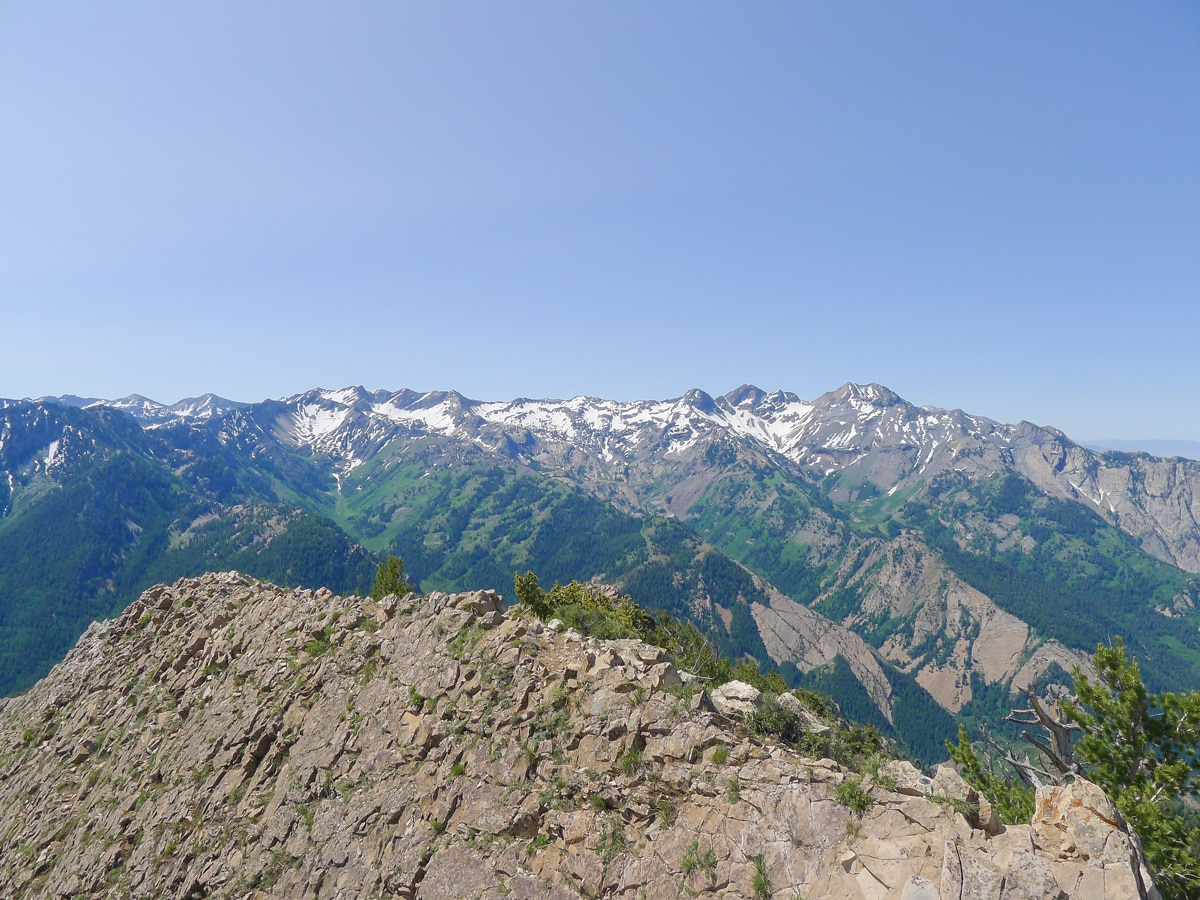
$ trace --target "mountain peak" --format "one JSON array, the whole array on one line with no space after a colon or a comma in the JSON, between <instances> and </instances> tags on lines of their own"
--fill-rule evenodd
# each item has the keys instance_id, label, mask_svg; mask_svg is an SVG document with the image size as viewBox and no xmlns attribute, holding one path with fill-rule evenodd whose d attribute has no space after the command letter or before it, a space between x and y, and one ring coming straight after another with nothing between
<instances>
[{"instance_id":1,"label":"mountain peak","mask_svg":"<svg viewBox=\"0 0 1200 900\"><path fill-rule=\"evenodd\" d=\"M885 386L874 382L863 385L852 382L847 382L836 390L824 396L843 402L855 400L864 401L879 407L885 407L904 403L903 398Z\"/></svg>"},{"instance_id":2,"label":"mountain peak","mask_svg":"<svg viewBox=\"0 0 1200 900\"><path fill-rule=\"evenodd\" d=\"M714 400L709 394L702 390L694 388L685 392L681 399L686 403L705 413L713 414L717 412L717 408Z\"/></svg>"},{"instance_id":3,"label":"mountain peak","mask_svg":"<svg viewBox=\"0 0 1200 900\"><path fill-rule=\"evenodd\" d=\"M99 398L89 397L83 397L71 394L66 394L57 396L45 396L38 398L32 402L43 403L50 403L63 406L74 407L86 407L102 402Z\"/></svg>"},{"instance_id":4,"label":"mountain peak","mask_svg":"<svg viewBox=\"0 0 1200 900\"><path fill-rule=\"evenodd\" d=\"M98 401L98 402L115 408L124 409L135 409L139 410L150 409L161 409L166 405L159 402L138 394L134 393L125 397L109 401Z\"/></svg>"},{"instance_id":5,"label":"mountain peak","mask_svg":"<svg viewBox=\"0 0 1200 900\"><path fill-rule=\"evenodd\" d=\"M767 395L760 388L748 383L740 386L724 395L724 399L733 406L753 408Z\"/></svg>"}]
</instances>

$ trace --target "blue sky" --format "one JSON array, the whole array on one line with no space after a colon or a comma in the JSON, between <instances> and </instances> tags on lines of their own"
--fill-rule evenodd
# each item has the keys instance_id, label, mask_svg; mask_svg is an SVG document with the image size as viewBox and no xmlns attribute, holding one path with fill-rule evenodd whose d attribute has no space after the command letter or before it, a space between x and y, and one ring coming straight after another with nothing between
<instances>
[{"instance_id":1,"label":"blue sky","mask_svg":"<svg viewBox=\"0 0 1200 900\"><path fill-rule=\"evenodd\" d=\"M320 387L454 388L479 399L595 395L621 399L676 396L694 386L717 394L747 382L813 397L846 381L880 381L912 401L1060 427L1076 438L1200 438L1200 7L1193 3L521 3L0 3L0 396L143 394L167 402L208 391L248 401Z\"/></svg>"}]
</instances>

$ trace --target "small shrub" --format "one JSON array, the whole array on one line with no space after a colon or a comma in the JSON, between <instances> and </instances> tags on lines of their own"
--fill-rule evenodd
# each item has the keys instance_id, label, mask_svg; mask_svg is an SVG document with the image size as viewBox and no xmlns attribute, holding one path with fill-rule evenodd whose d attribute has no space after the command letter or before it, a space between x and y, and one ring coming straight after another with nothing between
<instances>
[{"instance_id":1,"label":"small shrub","mask_svg":"<svg viewBox=\"0 0 1200 900\"><path fill-rule=\"evenodd\" d=\"M661 797L656 800L655 805L656 810L659 821L665 826L669 826L674 823L676 816L676 810L674 804L666 797Z\"/></svg>"},{"instance_id":2,"label":"small shrub","mask_svg":"<svg viewBox=\"0 0 1200 900\"><path fill-rule=\"evenodd\" d=\"M601 856L603 864L607 866L619 855L627 849L627 840L619 820L613 818L602 827L598 843L593 849Z\"/></svg>"},{"instance_id":3,"label":"small shrub","mask_svg":"<svg viewBox=\"0 0 1200 900\"><path fill-rule=\"evenodd\" d=\"M315 638L306 642L303 647L304 651L309 655L314 657L321 655L330 649L331 643L326 639L321 639Z\"/></svg>"},{"instance_id":4,"label":"small shrub","mask_svg":"<svg viewBox=\"0 0 1200 900\"><path fill-rule=\"evenodd\" d=\"M669 685L664 688L666 692L685 704L689 705L700 688L695 682L686 683L682 682Z\"/></svg>"},{"instance_id":5,"label":"small shrub","mask_svg":"<svg viewBox=\"0 0 1200 900\"><path fill-rule=\"evenodd\" d=\"M739 802L741 798L740 791L740 783L737 776L733 776L728 779L726 789L726 798L730 804L735 804Z\"/></svg>"},{"instance_id":6,"label":"small shrub","mask_svg":"<svg viewBox=\"0 0 1200 900\"><path fill-rule=\"evenodd\" d=\"M711 847L703 852L699 851L699 840L693 840L689 845L681 863L681 869L685 877L696 871L704 871L710 882L715 881L716 863L717 863L715 853Z\"/></svg>"},{"instance_id":7,"label":"small shrub","mask_svg":"<svg viewBox=\"0 0 1200 900\"><path fill-rule=\"evenodd\" d=\"M460 762L456 762L451 766L450 773L450 777L453 779L461 776L465 773L466 767L464 763Z\"/></svg>"},{"instance_id":8,"label":"small shrub","mask_svg":"<svg viewBox=\"0 0 1200 900\"><path fill-rule=\"evenodd\" d=\"M214 770L214 763L208 762L192 772L192 780L194 784L199 785L203 783L210 776Z\"/></svg>"},{"instance_id":9,"label":"small shrub","mask_svg":"<svg viewBox=\"0 0 1200 900\"><path fill-rule=\"evenodd\" d=\"M359 682L362 684L370 684L374 674L379 666L379 660L373 655L372 658L367 660L359 674Z\"/></svg>"},{"instance_id":10,"label":"small shrub","mask_svg":"<svg viewBox=\"0 0 1200 900\"><path fill-rule=\"evenodd\" d=\"M830 699L820 694L804 688L795 688L791 692L808 710L816 715L823 721L831 725L836 724L837 714L836 708Z\"/></svg>"},{"instance_id":11,"label":"small shrub","mask_svg":"<svg viewBox=\"0 0 1200 900\"><path fill-rule=\"evenodd\" d=\"M873 802L869 793L862 788L860 779L853 777L847 777L838 786L835 792L834 798L836 802L848 808L860 817L871 808Z\"/></svg>"},{"instance_id":12,"label":"small shrub","mask_svg":"<svg viewBox=\"0 0 1200 900\"><path fill-rule=\"evenodd\" d=\"M754 870L752 881L752 889L754 893L755 900L769 900L772 892L772 888L765 860L764 854L760 853L751 858Z\"/></svg>"},{"instance_id":13,"label":"small shrub","mask_svg":"<svg viewBox=\"0 0 1200 900\"><path fill-rule=\"evenodd\" d=\"M631 747L617 759L617 767L620 772L625 775L632 775L641 769L643 762L643 755L641 750L636 748Z\"/></svg>"},{"instance_id":14,"label":"small shrub","mask_svg":"<svg viewBox=\"0 0 1200 900\"><path fill-rule=\"evenodd\" d=\"M713 753L713 762L718 765L723 765L728 759L730 752L730 748L723 744L715 746Z\"/></svg>"},{"instance_id":15,"label":"small shrub","mask_svg":"<svg viewBox=\"0 0 1200 900\"><path fill-rule=\"evenodd\" d=\"M565 585L556 585L549 591L542 590L535 575L531 571L523 575L517 575L514 580L515 593L522 604L544 621L556 617L583 635L604 639L643 638L649 635L655 624L654 619L627 595L615 598L608 596L591 585L575 581Z\"/></svg>"},{"instance_id":16,"label":"small shrub","mask_svg":"<svg viewBox=\"0 0 1200 900\"><path fill-rule=\"evenodd\" d=\"M964 816L973 826L979 824L980 806L976 803L972 803L963 798L938 793L929 795L928 800L943 805Z\"/></svg>"},{"instance_id":17,"label":"small shrub","mask_svg":"<svg viewBox=\"0 0 1200 900\"><path fill-rule=\"evenodd\" d=\"M887 790L896 790L897 782L893 776L881 773L881 767L887 760L886 756L878 752L871 755L864 763L864 773L870 775L874 783Z\"/></svg>"},{"instance_id":18,"label":"small shrub","mask_svg":"<svg viewBox=\"0 0 1200 900\"><path fill-rule=\"evenodd\" d=\"M778 704L778 695L764 694L759 708L746 718L746 724L749 731L759 737L771 737L790 743L797 742L805 732L798 713Z\"/></svg>"},{"instance_id":19,"label":"small shrub","mask_svg":"<svg viewBox=\"0 0 1200 900\"><path fill-rule=\"evenodd\" d=\"M453 658L460 660L465 656L468 651L474 649L485 633L483 627L477 624L473 624L461 630L448 646L448 651Z\"/></svg>"}]
</instances>

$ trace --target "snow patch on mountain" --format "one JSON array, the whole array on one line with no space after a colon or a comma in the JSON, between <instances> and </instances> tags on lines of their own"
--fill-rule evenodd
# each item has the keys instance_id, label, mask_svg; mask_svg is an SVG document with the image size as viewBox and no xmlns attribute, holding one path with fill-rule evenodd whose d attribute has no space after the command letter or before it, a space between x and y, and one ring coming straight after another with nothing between
<instances>
[{"instance_id":1,"label":"snow patch on mountain","mask_svg":"<svg viewBox=\"0 0 1200 900\"><path fill-rule=\"evenodd\" d=\"M169 406L136 394L116 400L104 400L86 401L83 408L105 407L120 410L135 418L146 428L156 428L175 424L202 422L221 417L234 410L246 407L248 404L232 401L210 393L196 397L183 399Z\"/></svg>"},{"instance_id":2,"label":"snow patch on mountain","mask_svg":"<svg viewBox=\"0 0 1200 900\"><path fill-rule=\"evenodd\" d=\"M350 411L343 407L331 407L314 403L308 403L298 408L292 415L293 432L300 443L314 443L336 431L349 416Z\"/></svg>"},{"instance_id":3,"label":"snow patch on mountain","mask_svg":"<svg viewBox=\"0 0 1200 900\"><path fill-rule=\"evenodd\" d=\"M429 407L404 408L398 405L393 398L384 402L374 403L370 409L370 415L382 418L388 421L411 427L418 423L428 431L449 435L455 428L456 420L453 401L448 399Z\"/></svg>"},{"instance_id":4,"label":"snow patch on mountain","mask_svg":"<svg viewBox=\"0 0 1200 900\"><path fill-rule=\"evenodd\" d=\"M84 408L93 408L99 406L104 406L125 412L139 419L148 420L157 420L167 407L163 404L137 394L132 394L126 397L115 400L100 400Z\"/></svg>"},{"instance_id":5,"label":"snow patch on mountain","mask_svg":"<svg viewBox=\"0 0 1200 900\"><path fill-rule=\"evenodd\" d=\"M356 388L345 388L338 390L321 390L319 395L329 402L344 406L351 406L358 402L360 398L360 391Z\"/></svg>"}]
</instances>

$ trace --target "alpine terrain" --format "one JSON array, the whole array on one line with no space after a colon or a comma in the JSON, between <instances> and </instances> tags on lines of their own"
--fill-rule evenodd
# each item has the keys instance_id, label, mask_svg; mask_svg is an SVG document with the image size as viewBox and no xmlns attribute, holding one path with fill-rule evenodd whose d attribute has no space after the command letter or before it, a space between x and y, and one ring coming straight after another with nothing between
<instances>
[{"instance_id":1,"label":"alpine terrain","mask_svg":"<svg viewBox=\"0 0 1200 900\"><path fill-rule=\"evenodd\" d=\"M395 554L422 590L506 589L517 572L532 571L544 582L595 579L613 583L647 607L697 624L722 651L776 667L789 683L833 693L848 716L874 724L923 760L944 758L943 739L954 735L954 718L997 720L1017 688L1059 679L1101 643L1122 635L1153 690L1200 686L1200 461L1085 449L1054 428L996 422L959 411L914 406L880 385L847 385L811 400L746 386L716 398L696 389L670 401L617 402L591 398L479 402L453 392L314 390L286 399L244 405L210 396L166 406L136 396L114 401L61 398L0 402L0 690L25 688L63 656L90 621L115 615L151 584L229 567L288 586L366 592L377 561Z\"/></svg>"},{"instance_id":2,"label":"alpine terrain","mask_svg":"<svg viewBox=\"0 0 1200 900\"><path fill-rule=\"evenodd\" d=\"M971 897L1149 900L1160 897L1134 839L1100 788L1085 780L1039 790L1031 821L1001 827L991 807L947 765L927 776L907 761L889 759L868 730L846 727L815 694L784 692L774 702L791 717L789 743L763 737L754 722L766 699L748 683L701 681L662 647L636 639L602 640L504 605L494 592L343 598L325 589L286 591L233 572L153 587L112 621L92 624L63 662L27 693L0 701L0 893L7 897L141 897L228 900L335 897L357 900L620 897L665 900L686 897L946 900ZM797 753L797 738L816 753Z\"/></svg>"}]
</instances>

